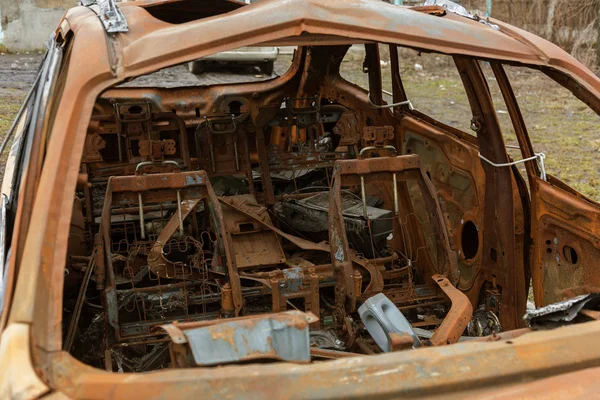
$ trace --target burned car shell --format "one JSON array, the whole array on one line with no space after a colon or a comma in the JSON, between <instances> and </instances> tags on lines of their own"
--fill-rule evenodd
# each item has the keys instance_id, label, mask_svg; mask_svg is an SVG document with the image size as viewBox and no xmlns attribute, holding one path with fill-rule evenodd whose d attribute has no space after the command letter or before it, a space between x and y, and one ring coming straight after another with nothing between
<instances>
[{"instance_id":1,"label":"burned car shell","mask_svg":"<svg viewBox=\"0 0 600 400\"><path fill-rule=\"evenodd\" d=\"M152 7L151 1L121 7L130 27L128 32L108 36L94 11L80 6L69 11L57 31L57 41L71 44L64 56L63 77L57 84L60 95L55 97L50 119L34 139L34 150L23 176L12 238L6 301L2 317L0 348L0 398L132 398L155 398L191 396L253 398L272 396L284 398L445 397L486 396L540 396L545 391L582 395L596 391L594 376L600 372L600 347L596 345L600 321L491 342L460 343L444 347L366 357L356 357L309 365L285 364L230 366L214 369L180 369L141 374L114 374L84 365L62 350L62 286L71 213L87 128L96 98L107 89L126 79L223 51L257 43L276 46L309 44L315 39L324 44L375 42L388 43L449 54L550 68L597 111L600 95L600 81L585 67L557 47L533 35L497 21L500 30L449 13L442 17L407 8L397 7L373 0L351 0L323 2L315 0L266 0L228 14L175 25L155 19L143 6ZM570 206L558 220L563 226L584 221L594 242L598 243L600 213L596 205L562 188ZM546 201L536 213L551 212L557 191L551 182L536 182L531 199L542 196ZM537 303L546 304L543 282L541 255L533 253L532 272ZM588 292L598 287L599 276L587 270ZM515 275L507 279L524 292L523 278ZM504 235L514 235L514 228L500 227ZM214 97L229 89L221 86L214 91ZM356 96L366 103L366 94L356 90ZM532 233L536 228L536 215L532 216ZM498 161L508 156L496 153Z\"/></svg>"}]
</instances>

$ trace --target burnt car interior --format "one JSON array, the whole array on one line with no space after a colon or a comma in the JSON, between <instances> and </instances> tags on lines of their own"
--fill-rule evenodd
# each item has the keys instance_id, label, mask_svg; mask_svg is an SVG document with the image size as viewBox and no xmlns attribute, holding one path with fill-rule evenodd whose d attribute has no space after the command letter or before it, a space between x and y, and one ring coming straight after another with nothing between
<instances>
[{"instance_id":1,"label":"burnt car interior","mask_svg":"<svg viewBox=\"0 0 600 400\"><path fill-rule=\"evenodd\" d=\"M419 347L447 345L522 328L531 277L563 284L562 288L536 289L536 303L542 305L582 291L583 281L560 269L565 279L555 279L556 270L530 271L531 261L555 255L532 245L560 237L577 250L587 240L560 225L531 226L531 214L541 215L549 208L530 200L530 192L559 190L542 179L539 167L501 64L491 63L511 113L526 162L526 178L516 168L491 165L510 162L483 74L476 59L456 55L453 59L472 107L471 133L460 131L421 113L403 91L397 46L365 42L362 68L370 83L367 90L343 79L338 72L352 40L299 37L290 70L270 81L174 88L115 86L98 97L89 123L73 209L63 295L63 348L84 363L110 371L137 372L176 367L202 367L249 362L309 362L394 351L418 351ZM379 51L382 46L389 48L392 74L392 101L384 101ZM590 241L589 258L575 255L574 270L589 268L598 249ZM591 203L575 193L567 193L569 201Z\"/></svg>"}]
</instances>

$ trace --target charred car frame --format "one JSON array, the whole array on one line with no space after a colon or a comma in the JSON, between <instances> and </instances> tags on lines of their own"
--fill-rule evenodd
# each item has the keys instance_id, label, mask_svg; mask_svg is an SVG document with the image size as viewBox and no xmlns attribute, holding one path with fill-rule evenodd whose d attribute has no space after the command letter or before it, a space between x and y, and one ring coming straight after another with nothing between
<instances>
[{"instance_id":1,"label":"charred car frame","mask_svg":"<svg viewBox=\"0 0 600 400\"><path fill-rule=\"evenodd\" d=\"M116 7L112 1L100 1L70 9L56 30L32 91L13 126L14 141L2 186L0 397L113 398L203 395L209 397L359 398L412 396L541 395L544 391L592 393L600 360L596 297L579 298L552 310L559 313L575 304L587 323L534 332L523 320L531 281L537 308L600 290L600 206L544 171L543 156L536 153L504 67L515 64L543 72L600 114L600 80L577 61L549 42L499 21L479 19L447 6L398 7L375 0L265 0L248 6L235 1L143 0ZM298 46L288 72L263 82L168 88L120 85L136 77L242 46ZM420 112L406 95L398 64L398 47L451 55L470 101L472 134L462 132ZM508 154L481 62L489 63L507 106L527 172L523 178ZM368 90L341 77L340 64L351 45L364 45ZM390 50L392 99L384 102L379 47Z\"/></svg>"}]
</instances>

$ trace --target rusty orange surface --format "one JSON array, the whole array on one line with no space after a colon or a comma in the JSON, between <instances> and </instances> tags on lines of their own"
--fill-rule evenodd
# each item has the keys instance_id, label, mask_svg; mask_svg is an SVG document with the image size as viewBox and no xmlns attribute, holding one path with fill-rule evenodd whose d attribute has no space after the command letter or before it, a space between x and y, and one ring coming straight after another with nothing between
<instances>
[{"instance_id":1,"label":"rusty orange surface","mask_svg":"<svg viewBox=\"0 0 600 400\"><path fill-rule=\"evenodd\" d=\"M478 153L502 163L509 161L486 82L478 66L479 58L492 62L524 156L534 154L513 93L503 78L502 64L522 64L543 70L600 113L600 80L583 65L551 43L500 21L491 20L499 29L435 8L398 7L376 0L264 0L247 7L233 0L219 2L171 0L146 0L121 5L129 26L129 32L107 35L95 12L81 5L70 10L57 28L58 41L65 44L65 56L48 118L33 140L35 144L22 181L11 243L6 294L0 329L0 376L0 398L162 398L198 396L248 398L361 398L505 396L535 397L544 391L567 394L565 387L572 381L578 396L593 392L593 375L600 364L600 347L596 345L600 322L590 322L538 333L522 330L530 270L536 305L541 306L580 294L600 291L600 275L596 268L600 250L600 207L552 177L542 181L533 162L526 164L532 199L523 203L524 185L507 169L499 171L481 163ZM86 365L63 349L63 297L65 266L74 258L68 252L73 211L73 193L107 177L102 175L109 162L97 160L99 143L93 136L113 116L113 101L160 97L162 108L148 116L149 129L172 131L174 139L186 142L186 130L200 125L227 97L243 98L253 130L251 147L236 135L217 156L197 153L181 142L183 168L198 170L206 207L222 242L225 262L216 266L227 281L220 291L221 318L238 317L245 306L240 280L252 280L262 295L272 296L271 312L283 311L290 300L300 299L319 317L319 285L325 282L335 295L332 318L348 348L358 343L356 308L368 294L382 291L386 283L412 274L411 268L385 269L397 256L365 258L350 249L342 211L342 191L349 187L378 194L390 210L394 202L414 208L402 215L426 215L436 224L426 233L419 218L406 223L417 233L410 245L400 242L401 232L395 224L391 242L394 249L418 252L432 235L441 237L437 252L424 255L422 282L388 290L388 296L409 311L412 300L453 305L431 340L434 347L375 355L313 350L313 355L332 360L305 365L284 363L172 369L143 373L114 373ZM337 70L349 44L365 44L371 89L381 89L377 43L453 55L473 108L476 139L406 107L388 112L367 107L383 99L341 79ZM271 46L300 45L290 70L278 78L262 82L173 89L116 87L124 80L247 45ZM301 123L289 130L267 127L268 119L277 113L282 99L303 98L305 108L314 93L318 99L344 99L345 122L356 121L356 129L343 135L343 147L361 149L366 143L393 147L400 157L363 158L349 151L334 159L315 159L284 151L270 164L272 135L290 134L290 140L277 139L277 147L294 146L308 135ZM331 167L333 181L329 202L329 243L307 240L280 230L268 215L281 198L303 199L302 195L275 195L270 172ZM146 176L107 179L110 190L123 192L104 204L103 235L96 236L94 259L96 286L109 299L116 284L111 272L113 257L109 250L112 200L119 199L124 214L134 212L138 199L159 202L176 195L161 190L190 190L190 172L164 171L152 164ZM507 332L488 340L457 342L482 297L502 300L489 306ZM244 175L252 182L252 171L260 173L260 190L249 184L257 202L216 197L208 177ZM483 250L470 259L460 255L459 221L464 214L481 228L477 236ZM231 235L268 231L270 244L260 256L242 258L252 239L232 240ZM474 188L470 196L457 200L452 180L430 167L442 162ZM569 271L551 259L559 241L573 247L581 257ZM153 148L150 138L141 156L163 161L176 153L171 142ZM319 263L285 255L283 248L291 245L327 260ZM245 267L263 268L265 264L287 264L297 275L290 277L280 269L252 274ZM399 75L393 74L394 102L407 101ZM279 290L302 276L303 286L292 294ZM188 210L184 209L181 222L171 218L168 237L175 235ZM199 147L213 146L211 134L198 140ZM124 176L136 174L136 164L122 166ZM153 211L156 204L138 204L141 210ZM157 269L164 257L156 247ZM423 196L423 203L411 200L414 195ZM155 340L141 335L130 340ZM157 278L177 276L167 271ZM85 221L95 221L91 211Z\"/></svg>"}]
</instances>

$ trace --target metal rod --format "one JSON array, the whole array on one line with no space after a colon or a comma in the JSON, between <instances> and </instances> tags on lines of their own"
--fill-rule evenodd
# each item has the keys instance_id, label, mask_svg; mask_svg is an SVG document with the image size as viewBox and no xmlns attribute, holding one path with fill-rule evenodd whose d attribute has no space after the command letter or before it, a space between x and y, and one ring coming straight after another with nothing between
<instances>
[{"instance_id":1,"label":"metal rod","mask_svg":"<svg viewBox=\"0 0 600 400\"><path fill-rule=\"evenodd\" d=\"M209 146L210 155L211 159L212 172L215 173L216 171L216 163L214 153L214 148L212 142Z\"/></svg>"},{"instance_id":2,"label":"metal rod","mask_svg":"<svg viewBox=\"0 0 600 400\"><path fill-rule=\"evenodd\" d=\"M78 295L76 302L75 308L69 326L68 330L63 347L64 351L70 352L74 341L75 336L75 332L78 324L81 312L82 307L85 299L85 294L87 290L89 283L95 264L95 254L92 254L89 260L81 286Z\"/></svg>"},{"instance_id":3,"label":"metal rod","mask_svg":"<svg viewBox=\"0 0 600 400\"><path fill-rule=\"evenodd\" d=\"M176 206L172 204L163 204L159 205L145 205L143 208L145 213L156 212L163 212L169 210L175 210ZM120 215L137 215L139 212L139 207L125 207L117 209L111 209L111 216ZM94 218L102 215L102 210L95 210L93 214Z\"/></svg>"},{"instance_id":4,"label":"metal rod","mask_svg":"<svg viewBox=\"0 0 600 400\"><path fill-rule=\"evenodd\" d=\"M401 101L401 102L383 105L379 105L375 104L372 100L369 91L368 95L368 99L369 103L373 108L382 109L393 108L401 106L408 106L409 110L414 110L414 108L410 100ZM394 95L389 92L383 91L385 94L392 95Z\"/></svg>"},{"instance_id":5,"label":"metal rod","mask_svg":"<svg viewBox=\"0 0 600 400\"><path fill-rule=\"evenodd\" d=\"M145 227L144 214L143 207L144 207L142 198L142 194L141 191L138 195L139 209L140 225L141 235L141 239L145 240Z\"/></svg>"},{"instance_id":6,"label":"metal rod","mask_svg":"<svg viewBox=\"0 0 600 400\"><path fill-rule=\"evenodd\" d=\"M393 173L393 185L394 205L394 210L396 217L399 213L399 201L398 196L397 181L397 177L396 173Z\"/></svg>"},{"instance_id":7,"label":"metal rod","mask_svg":"<svg viewBox=\"0 0 600 400\"><path fill-rule=\"evenodd\" d=\"M254 185L252 172L252 168L250 158L249 146L248 141L248 137L245 133L243 136L244 142L245 163L246 165L246 173L248 182L249 192L250 194L254 194Z\"/></svg>"},{"instance_id":8,"label":"metal rod","mask_svg":"<svg viewBox=\"0 0 600 400\"><path fill-rule=\"evenodd\" d=\"M122 133L117 133L117 140L118 148L119 162L122 162L123 160L121 134Z\"/></svg>"},{"instance_id":9,"label":"metal rod","mask_svg":"<svg viewBox=\"0 0 600 400\"><path fill-rule=\"evenodd\" d=\"M361 175L360 177L361 185L361 193L363 209L363 214L366 219L368 219L367 210L366 191L364 179L364 176Z\"/></svg>"},{"instance_id":10,"label":"metal rod","mask_svg":"<svg viewBox=\"0 0 600 400\"><path fill-rule=\"evenodd\" d=\"M183 236L184 234L184 229L182 212L181 205L182 202L181 197L181 191L177 189L177 203L178 201L177 207L179 222L179 227L180 235Z\"/></svg>"},{"instance_id":11,"label":"metal rod","mask_svg":"<svg viewBox=\"0 0 600 400\"><path fill-rule=\"evenodd\" d=\"M310 353L312 357L315 357L327 359L335 359L347 357L353 357L362 356L362 354L328 349L324 349L312 347L310 349Z\"/></svg>"},{"instance_id":12,"label":"metal rod","mask_svg":"<svg viewBox=\"0 0 600 400\"><path fill-rule=\"evenodd\" d=\"M237 136L234 140L234 149L235 159L236 171L239 171L240 169L239 163L239 159L237 143Z\"/></svg>"}]
</instances>

